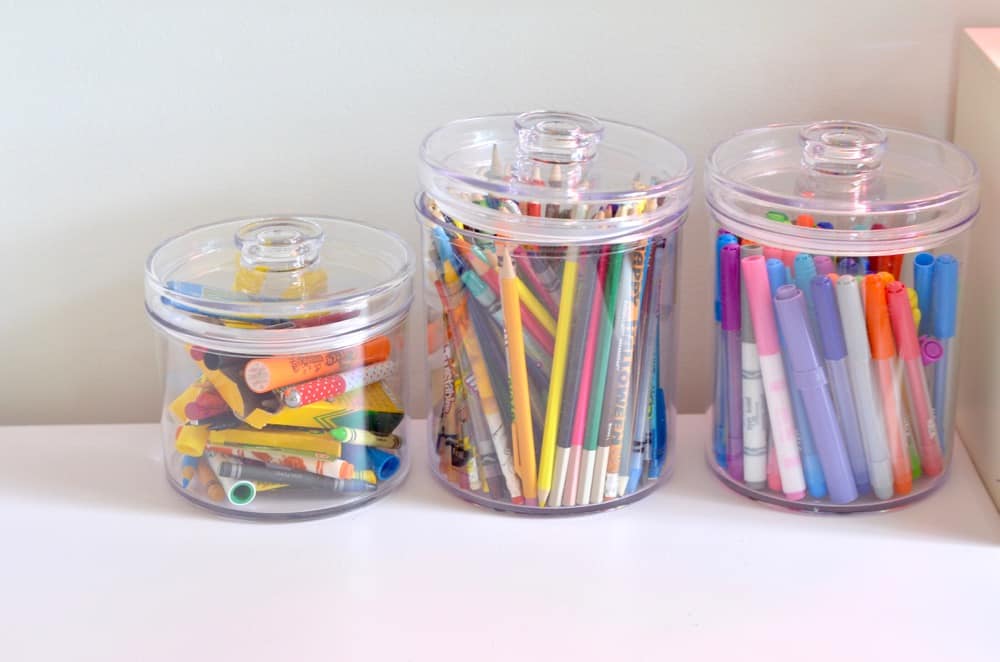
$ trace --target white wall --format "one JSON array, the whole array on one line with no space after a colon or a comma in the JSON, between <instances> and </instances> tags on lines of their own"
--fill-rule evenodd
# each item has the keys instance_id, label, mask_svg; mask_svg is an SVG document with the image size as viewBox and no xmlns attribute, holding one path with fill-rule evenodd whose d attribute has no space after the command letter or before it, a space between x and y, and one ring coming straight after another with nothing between
<instances>
[{"instance_id":1,"label":"white wall","mask_svg":"<svg viewBox=\"0 0 1000 662\"><path fill-rule=\"evenodd\" d=\"M469 115L545 107L576 110L650 127L685 145L699 167L711 145L737 129L778 121L850 117L949 136L959 27L1000 23L998 0L844 0L832 3L791 0L600 3L495 3L485 8L428 0L373 8L324 2L175 2L156 8L133 2L0 4L0 220L3 224L0 423L138 421L156 419L159 398L153 339L142 308L142 264L158 240L190 226L239 215L284 211L332 213L389 226L415 243L417 234L410 201L415 188L415 151L422 134L442 122ZM701 203L696 203L686 229L682 296L683 410L701 409L709 399L709 230Z\"/></svg>"}]
</instances>

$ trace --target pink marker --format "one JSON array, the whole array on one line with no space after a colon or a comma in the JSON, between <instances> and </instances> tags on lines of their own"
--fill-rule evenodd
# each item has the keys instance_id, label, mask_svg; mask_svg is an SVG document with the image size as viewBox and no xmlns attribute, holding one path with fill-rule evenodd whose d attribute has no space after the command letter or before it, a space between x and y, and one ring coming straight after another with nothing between
<instances>
[{"instance_id":1,"label":"pink marker","mask_svg":"<svg viewBox=\"0 0 1000 662\"><path fill-rule=\"evenodd\" d=\"M801 500L805 495L805 482L792 414L790 398L785 376L766 266L766 258L762 255L743 258L741 264L757 346L767 405L782 488L786 497L793 500Z\"/></svg>"},{"instance_id":2,"label":"pink marker","mask_svg":"<svg viewBox=\"0 0 1000 662\"><path fill-rule=\"evenodd\" d=\"M596 287L590 312L577 399L572 428L568 475L563 495L562 504L566 506L576 505L585 425L587 416L597 340L599 335L598 327L601 315L601 307L604 296L603 290L608 261L608 254L605 250L600 256L597 268Z\"/></svg>"},{"instance_id":3,"label":"pink marker","mask_svg":"<svg viewBox=\"0 0 1000 662\"><path fill-rule=\"evenodd\" d=\"M899 280L886 285L886 292L891 323L896 340L899 355L905 364L905 374L910 403L913 408L918 438L917 448L923 471L929 476L935 476L943 472L943 461L931 402L922 367L920 344L917 335L906 287Z\"/></svg>"}]
</instances>

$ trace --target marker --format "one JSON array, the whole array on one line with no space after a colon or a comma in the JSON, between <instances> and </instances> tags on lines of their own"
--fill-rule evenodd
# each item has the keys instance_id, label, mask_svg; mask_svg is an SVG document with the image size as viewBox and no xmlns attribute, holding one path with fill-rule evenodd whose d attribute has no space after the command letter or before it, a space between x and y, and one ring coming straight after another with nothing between
<instances>
[{"instance_id":1,"label":"marker","mask_svg":"<svg viewBox=\"0 0 1000 662\"><path fill-rule=\"evenodd\" d=\"M796 438L784 368L782 361L766 267L763 256L751 256L742 260L742 273L746 286L765 390L765 397L771 422L783 491L786 497L792 500L801 500L805 495L805 483Z\"/></svg>"},{"instance_id":2,"label":"marker","mask_svg":"<svg viewBox=\"0 0 1000 662\"><path fill-rule=\"evenodd\" d=\"M801 449L801 460L809 495L817 500L827 496L827 487L818 455L813 440L813 435L799 389L792 388L789 394L797 436ZM768 260L766 266L772 300L781 286L788 283L787 269L780 260ZM791 373L786 357L783 362L786 373L786 383L791 383ZM776 327L780 347L784 350L785 344L780 327Z\"/></svg>"},{"instance_id":3,"label":"marker","mask_svg":"<svg viewBox=\"0 0 1000 662\"><path fill-rule=\"evenodd\" d=\"M743 480L752 489L763 489L767 483L768 467L768 455L767 414L764 399L764 388L761 374L760 363L752 325L746 283L742 282L741 287L741 371L743 455ZM764 254L760 245L743 245L740 252L741 258ZM777 478L777 468L775 464L773 473ZM780 481L776 487L780 492Z\"/></svg>"},{"instance_id":4,"label":"marker","mask_svg":"<svg viewBox=\"0 0 1000 662\"><path fill-rule=\"evenodd\" d=\"M836 266L832 258L826 255L817 255L814 259L814 264L817 275L827 275L836 271Z\"/></svg>"},{"instance_id":5,"label":"marker","mask_svg":"<svg viewBox=\"0 0 1000 662\"><path fill-rule=\"evenodd\" d=\"M881 396L884 418L886 426L894 479L894 488L897 494L904 495L912 490L912 475L902 423L902 413L899 402L900 388L893 364L896 354L885 292L885 282L879 275L870 274L865 277L865 308L869 340Z\"/></svg>"},{"instance_id":6,"label":"marker","mask_svg":"<svg viewBox=\"0 0 1000 662\"><path fill-rule=\"evenodd\" d=\"M387 337L379 336L365 342L364 344L323 353L297 356L277 356L251 360L246 364L245 373L246 385L257 394L346 370L387 360L390 352L390 342Z\"/></svg>"},{"instance_id":7,"label":"marker","mask_svg":"<svg viewBox=\"0 0 1000 662\"><path fill-rule=\"evenodd\" d=\"M399 449L401 446L401 438L397 435L393 434L385 435L376 434L366 429L362 429L342 426L331 428L330 433L333 438L340 442L381 448L386 449Z\"/></svg>"},{"instance_id":8,"label":"marker","mask_svg":"<svg viewBox=\"0 0 1000 662\"><path fill-rule=\"evenodd\" d=\"M938 437L935 420L921 362L921 353L909 300L905 286L896 280L886 287L890 318L900 357L904 361L905 374L909 400L914 413L917 449L920 459L920 468L929 476L939 475L943 470L942 450Z\"/></svg>"},{"instance_id":9,"label":"marker","mask_svg":"<svg viewBox=\"0 0 1000 662\"><path fill-rule=\"evenodd\" d=\"M220 479L228 478L238 482L265 482L285 484L290 487L303 488L325 492L341 493L346 492L368 492L376 490L376 485L363 480L332 478L320 475L240 461L222 461L218 472Z\"/></svg>"},{"instance_id":10,"label":"marker","mask_svg":"<svg viewBox=\"0 0 1000 662\"><path fill-rule=\"evenodd\" d=\"M958 261L954 256L946 254L937 257L934 267L931 301L932 333L941 344L941 358L934 364L934 383L933 387L934 405L938 422L939 436L943 449L951 442L953 431L953 410L952 399L954 391L953 383L955 363L951 345L955 334L958 293Z\"/></svg>"},{"instance_id":11,"label":"marker","mask_svg":"<svg viewBox=\"0 0 1000 662\"><path fill-rule=\"evenodd\" d=\"M921 337L933 334L932 313L933 276L935 261L934 254L924 252L916 255L913 260L914 284L920 312L919 333Z\"/></svg>"},{"instance_id":12,"label":"marker","mask_svg":"<svg viewBox=\"0 0 1000 662\"><path fill-rule=\"evenodd\" d=\"M893 497L893 472L885 424L879 408L879 402L872 375L871 355L858 277L842 276L837 279L836 293L843 326L848 359L847 363L855 405L858 416L867 457L869 480L875 496L883 501Z\"/></svg>"},{"instance_id":13,"label":"marker","mask_svg":"<svg viewBox=\"0 0 1000 662\"><path fill-rule=\"evenodd\" d=\"M256 496L257 492L256 486L250 480L237 480L222 473L222 459L217 455L210 453L206 456L209 465L217 478L225 495L231 504L238 506L242 506L250 504Z\"/></svg>"},{"instance_id":14,"label":"marker","mask_svg":"<svg viewBox=\"0 0 1000 662\"><path fill-rule=\"evenodd\" d=\"M840 422L855 483L860 494L865 494L871 489L864 443L847 366L847 347L844 339L842 321L837 305L834 282L824 276L816 276L811 283L811 287L816 308L817 324L822 340L825 363L837 417Z\"/></svg>"},{"instance_id":15,"label":"marker","mask_svg":"<svg viewBox=\"0 0 1000 662\"><path fill-rule=\"evenodd\" d=\"M396 365L394 361L388 360L344 372L339 374L329 375L291 386L278 389L279 396L286 406L295 408L323 400L329 400L342 394L347 391L358 389L368 385L388 378L396 373Z\"/></svg>"},{"instance_id":16,"label":"marker","mask_svg":"<svg viewBox=\"0 0 1000 662\"><path fill-rule=\"evenodd\" d=\"M800 391L810 426L815 436L816 446L829 492L829 502L836 504L847 504L857 499L858 494L841 430L819 356L812 338L805 297L795 285L784 285L779 289L775 298L776 315L787 349L786 355L794 387Z\"/></svg>"},{"instance_id":17,"label":"marker","mask_svg":"<svg viewBox=\"0 0 1000 662\"><path fill-rule=\"evenodd\" d=\"M742 382L742 364L740 340L741 315L740 292L740 247L736 244L730 244L723 247L721 254L721 329L725 341L726 387L727 430L726 467L727 473L735 480L742 481L744 476L743 463L743 433L742 410L743 405Z\"/></svg>"},{"instance_id":18,"label":"marker","mask_svg":"<svg viewBox=\"0 0 1000 662\"><path fill-rule=\"evenodd\" d=\"M715 388L713 414L713 447L716 461L719 466L724 468L726 464L726 398L727 370L725 362L725 341L721 327L721 252L725 245L738 243L738 239L733 234L726 233L718 235L716 243L716 271L714 308L715 320Z\"/></svg>"}]
</instances>

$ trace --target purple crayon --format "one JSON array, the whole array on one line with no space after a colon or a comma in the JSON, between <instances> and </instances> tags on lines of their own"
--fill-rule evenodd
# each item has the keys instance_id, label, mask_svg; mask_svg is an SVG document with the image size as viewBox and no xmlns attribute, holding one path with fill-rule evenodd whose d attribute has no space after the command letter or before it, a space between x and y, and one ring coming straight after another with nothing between
<instances>
[{"instance_id":1,"label":"purple crayon","mask_svg":"<svg viewBox=\"0 0 1000 662\"><path fill-rule=\"evenodd\" d=\"M733 243L723 247L721 253L721 286L720 290L721 306L721 327L725 345L724 357L726 366L727 398L726 472L735 480L743 481L742 394L742 371L740 331L741 327L740 245Z\"/></svg>"},{"instance_id":2,"label":"purple crayon","mask_svg":"<svg viewBox=\"0 0 1000 662\"><path fill-rule=\"evenodd\" d=\"M783 285L778 289L774 299L777 320L787 346L786 357L793 386L800 392L829 493L829 500L835 504L846 504L858 499L858 492L845 446L844 438L833 404L825 375L812 339L809 322L807 318L805 298L800 290L792 285Z\"/></svg>"}]
</instances>

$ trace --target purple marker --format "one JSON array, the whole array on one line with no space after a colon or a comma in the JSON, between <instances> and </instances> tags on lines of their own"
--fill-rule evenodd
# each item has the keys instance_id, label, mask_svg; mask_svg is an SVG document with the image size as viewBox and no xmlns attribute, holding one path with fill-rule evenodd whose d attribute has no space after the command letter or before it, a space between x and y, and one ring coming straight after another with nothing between
<instances>
[{"instance_id":1,"label":"purple marker","mask_svg":"<svg viewBox=\"0 0 1000 662\"><path fill-rule=\"evenodd\" d=\"M814 263L817 274L824 276L835 271L835 267L833 259L829 256L823 255L817 255L814 259Z\"/></svg>"},{"instance_id":2,"label":"purple marker","mask_svg":"<svg viewBox=\"0 0 1000 662\"><path fill-rule=\"evenodd\" d=\"M728 420L726 440L726 470L733 479L743 481L742 394L742 365L740 331L741 325L740 246L736 244L728 244L722 248L720 269L721 329L725 344L725 358L727 385L727 408Z\"/></svg>"},{"instance_id":3,"label":"purple marker","mask_svg":"<svg viewBox=\"0 0 1000 662\"><path fill-rule=\"evenodd\" d=\"M810 326L807 318L805 297L796 286L784 285L778 289L775 298L775 308L779 325L787 347L786 357L793 386L801 393L804 406L828 489L831 504L846 504L858 499L858 494L840 425L837 418L824 372L811 337Z\"/></svg>"},{"instance_id":4,"label":"purple marker","mask_svg":"<svg viewBox=\"0 0 1000 662\"><path fill-rule=\"evenodd\" d=\"M841 257L837 265L837 271L839 275L848 275L855 276L860 275L860 264L857 258L848 256L848 257Z\"/></svg>"},{"instance_id":5,"label":"purple marker","mask_svg":"<svg viewBox=\"0 0 1000 662\"><path fill-rule=\"evenodd\" d=\"M835 408L842 426L848 454L856 485L860 494L866 494L871 489L859 417L856 410L846 361L847 350L833 284L829 278L818 276L812 280L811 286L821 342Z\"/></svg>"}]
</instances>

